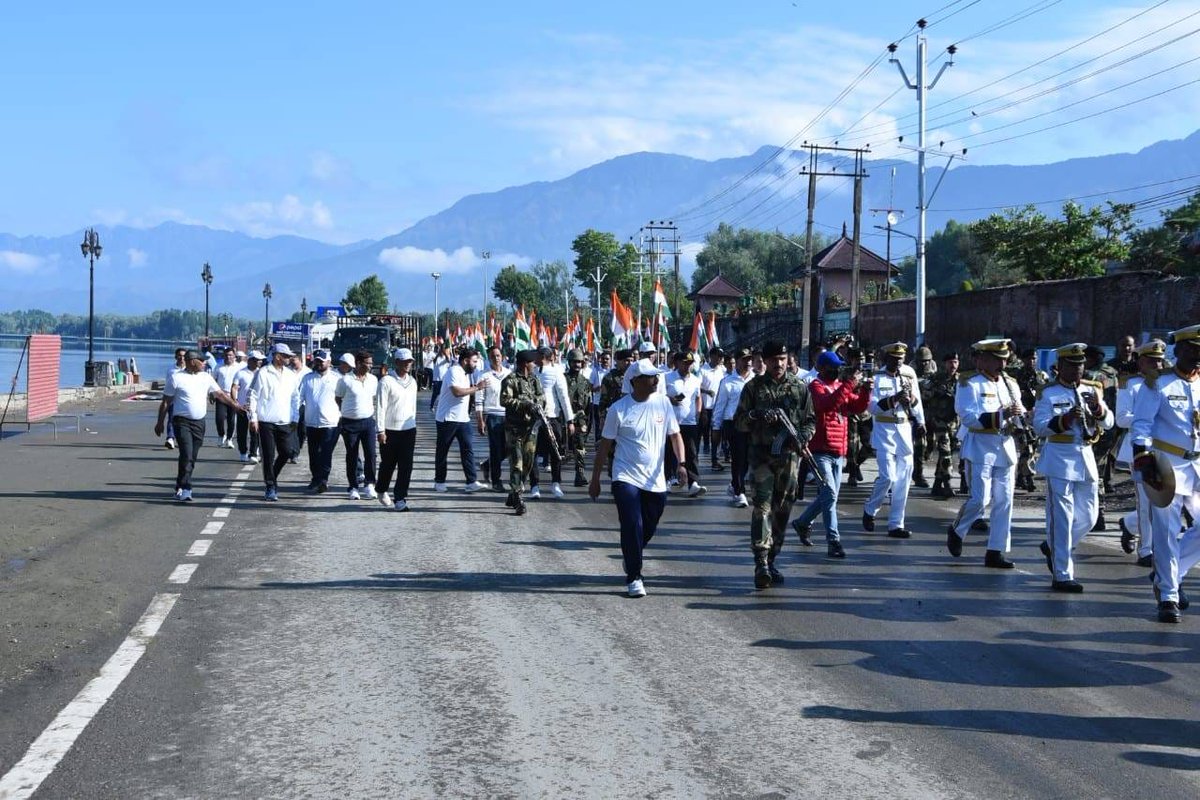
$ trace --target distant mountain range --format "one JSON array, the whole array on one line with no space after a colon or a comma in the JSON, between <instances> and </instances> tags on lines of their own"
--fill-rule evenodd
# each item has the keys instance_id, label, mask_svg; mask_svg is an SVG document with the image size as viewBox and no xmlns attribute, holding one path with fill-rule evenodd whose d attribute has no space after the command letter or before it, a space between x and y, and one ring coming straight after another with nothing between
<instances>
[{"instance_id":1,"label":"distant mountain range","mask_svg":"<svg viewBox=\"0 0 1200 800\"><path fill-rule=\"evenodd\" d=\"M803 228L806 181L796 170L808 161L805 151L780 154L746 180L737 182L776 153L777 148L765 147L747 156L708 161L670 154L638 153L611 159L557 181L536 183L470 196L390 237L339 246L287 235L265 239L193 225L166 223L150 229L98 226L105 253L96 266L96 308L100 312L143 313L157 308L203 308L202 264L209 261L215 274L210 307L256 318L263 313L262 284L273 285L272 318L288 317L306 298L309 308L337 302L349 284L375 272L386 282L393 302L400 310L431 310L434 301L430 272L440 271L440 304L456 308L479 307L484 293L480 251L491 250L490 274L511 260L571 259L570 242L587 227L611 231L623 240L651 220L677 219L684 242L698 242L718 221L794 232ZM994 208L1075 197L1087 204L1129 200L1200 183L1197 178L1126 194L1109 191L1200 175L1200 130L1184 140L1158 142L1136 153L1084 158L1037 166L957 166L949 171L933 199L928 224L930 235L951 219L968 221L987 216ZM0 309L40 308L56 313L87 313L87 267L79 252L80 231L57 237L17 237L0 232ZM916 168L911 164L867 160L864 209L893 207L910 210L897 228L915 232ZM815 218L824 233L835 233L851 220L850 179L823 179ZM865 245L881 253L885 246L871 226L884 223L881 216L864 217ZM892 240L894 255L911 252L911 241L900 234ZM844 158L822 162L822 170L849 171ZM928 187L936 186L942 170L930 158ZM1058 210L1053 203L1042 208L1052 215Z\"/></svg>"}]
</instances>

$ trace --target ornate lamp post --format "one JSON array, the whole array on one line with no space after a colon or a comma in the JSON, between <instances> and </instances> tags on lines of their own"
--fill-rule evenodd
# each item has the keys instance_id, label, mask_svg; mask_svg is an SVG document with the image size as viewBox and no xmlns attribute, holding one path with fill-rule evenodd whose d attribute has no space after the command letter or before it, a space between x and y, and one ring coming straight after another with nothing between
<instances>
[{"instance_id":1,"label":"ornate lamp post","mask_svg":"<svg viewBox=\"0 0 1200 800\"><path fill-rule=\"evenodd\" d=\"M306 297L302 297L301 308L301 322L308 322L308 313L307 306Z\"/></svg>"},{"instance_id":2,"label":"ornate lamp post","mask_svg":"<svg viewBox=\"0 0 1200 800\"><path fill-rule=\"evenodd\" d=\"M208 339L210 335L210 330L209 321L210 317L209 312L209 288L213 281L213 274L209 263L204 262L201 277L205 285L205 338Z\"/></svg>"},{"instance_id":3,"label":"ornate lamp post","mask_svg":"<svg viewBox=\"0 0 1200 800\"><path fill-rule=\"evenodd\" d=\"M89 299L88 356L85 366L84 386L95 386L94 359L94 261L101 257L102 249L98 235L93 228L89 228L84 234L84 238L80 246L83 257L89 259Z\"/></svg>"},{"instance_id":4,"label":"ornate lamp post","mask_svg":"<svg viewBox=\"0 0 1200 800\"><path fill-rule=\"evenodd\" d=\"M272 286L268 283L264 285L262 293L265 301L264 318L264 328L263 339L265 344L270 331L269 322L269 302L272 296Z\"/></svg>"}]
</instances>

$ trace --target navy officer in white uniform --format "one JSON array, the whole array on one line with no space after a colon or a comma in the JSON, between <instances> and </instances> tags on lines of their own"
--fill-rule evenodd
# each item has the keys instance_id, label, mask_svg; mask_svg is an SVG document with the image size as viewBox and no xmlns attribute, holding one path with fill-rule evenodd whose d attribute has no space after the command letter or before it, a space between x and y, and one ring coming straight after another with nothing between
<instances>
[{"instance_id":1,"label":"navy officer in white uniform","mask_svg":"<svg viewBox=\"0 0 1200 800\"><path fill-rule=\"evenodd\" d=\"M1036 467L1037 472L1047 479L1046 519L1047 536L1041 548L1053 577L1051 587L1055 591L1074 593L1083 592L1083 586L1074 576L1073 551L1092 528L1099 514L1099 477L1092 446L1104 431L1112 429L1114 414L1102 401L1103 386L1097 382L1083 379L1086 343L1076 343L1057 348L1057 381L1044 387L1037 400L1033 414L1033 428L1036 434L1045 439Z\"/></svg>"}]
</instances>

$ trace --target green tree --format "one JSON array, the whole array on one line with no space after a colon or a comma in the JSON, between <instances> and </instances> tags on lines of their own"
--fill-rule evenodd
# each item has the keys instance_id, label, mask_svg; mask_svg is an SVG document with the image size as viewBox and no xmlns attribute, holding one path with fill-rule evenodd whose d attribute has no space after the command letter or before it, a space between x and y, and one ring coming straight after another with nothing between
<instances>
[{"instance_id":1,"label":"green tree","mask_svg":"<svg viewBox=\"0 0 1200 800\"><path fill-rule=\"evenodd\" d=\"M387 313L389 305L387 289L377 275L373 274L347 288L346 294L340 303L346 308L360 308L364 313L373 314L380 314Z\"/></svg>"},{"instance_id":2,"label":"green tree","mask_svg":"<svg viewBox=\"0 0 1200 800\"><path fill-rule=\"evenodd\" d=\"M962 224L950 219L942 230L934 233L926 243L926 291L938 295L950 294L974 288L982 288L1013 284L1021 281L1024 275L1019 268L1003 264L995 258L982 252L977 244L973 224ZM916 258L908 257L899 264L900 275L897 283L902 291L909 294L915 293L916 277Z\"/></svg>"},{"instance_id":3,"label":"green tree","mask_svg":"<svg viewBox=\"0 0 1200 800\"><path fill-rule=\"evenodd\" d=\"M603 277L600 287L601 296L599 300L602 306L609 291L615 289L623 299L629 299L636 292L637 282L636 271L641 260L636 246L629 242L622 245L612 233L588 229L572 241L572 250L577 254L573 262L575 282L588 288L592 296L592 307L596 304L595 293L596 289L595 278L597 268Z\"/></svg>"},{"instance_id":4,"label":"green tree","mask_svg":"<svg viewBox=\"0 0 1200 800\"><path fill-rule=\"evenodd\" d=\"M747 293L755 295L763 293L768 287L792 282L791 274L806 265L802 236L788 236L775 232L744 228L736 229L722 222L716 230L705 236L705 245L696 258L697 267L692 276L692 291L696 291L719 274ZM828 244L824 236L814 235L813 252L818 252Z\"/></svg>"},{"instance_id":5,"label":"green tree","mask_svg":"<svg viewBox=\"0 0 1200 800\"><path fill-rule=\"evenodd\" d=\"M1130 237L1130 251L1128 264L1131 269L1161 271L1169 274L1192 275L1200 274L1200 255L1195 246L1187 247L1188 243L1194 242L1200 233L1200 193L1196 193L1182 206L1161 212L1163 224L1135 232Z\"/></svg>"},{"instance_id":6,"label":"green tree","mask_svg":"<svg viewBox=\"0 0 1200 800\"><path fill-rule=\"evenodd\" d=\"M530 272L538 282L540 289L540 299L536 306L539 311L539 315L546 319L555 318L561 321L569 316L575 302L575 282L566 262L562 260L540 261L531 267Z\"/></svg>"},{"instance_id":7,"label":"green tree","mask_svg":"<svg viewBox=\"0 0 1200 800\"><path fill-rule=\"evenodd\" d=\"M510 264L502 269L496 276L493 283L492 291L495 297L516 307L524 306L527 310L537 307L541 301L543 288L535 276L521 270Z\"/></svg>"},{"instance_id":8,"label":"green tree","mask_svg":"<svg viewBox=\"0 0 1200 800\"><path fill-rule=\"evenodd\" d=\"M1017 270L1026 280L1048 280L1103 275L1108 261L1125 261L1129 255L1128 234L1133 230L1132 205L1107 203L1107 208L1095 207L1086 210L1077 203L1069 202L1063 206L1061 219L1051 219L1031 205L990 216L972 225L972 234L980 254L994 258L1000 267Z\"/></svg>"}]
</instances>

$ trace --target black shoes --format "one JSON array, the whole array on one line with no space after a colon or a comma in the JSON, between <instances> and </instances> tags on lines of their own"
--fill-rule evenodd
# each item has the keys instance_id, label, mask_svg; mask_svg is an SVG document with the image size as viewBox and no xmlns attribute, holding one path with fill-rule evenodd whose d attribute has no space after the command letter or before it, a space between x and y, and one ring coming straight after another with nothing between
<instances>
[{"instance_id":1,"label":"black shoes","mask_svg":"<svg viewBox=\"0 0 1200 800\"><path fill-rule=\"evenodd\" d=\"M913 477L912 483L916 486L922 488L929 488L929 484L923 474L918 474Z\"/></svg>"},{"instance_id":2,"label":"black shoes","mask_svg":"<svg viewBox=\"0 0 1200 800\"><path fill-rule=\"evenodd\" d=\"M1003 554L997 550L987 550L985 554L984 566L989 568L1002 569L1013 569L1015 566L1014 562L1005 558Z\"/></svg>"},{"instance_id":3,"label":"black shoes","mask_svg":"<svg viewBox=\"0 0 1200 800\"><path fill-rule=\"evenodd\" d=\"M1053 591L1068 593L1082 593L1084 589L1083 584L1073 579L1068 580L1054 580L1051 585Z\"/></svg>"},{"instance_id":4,"label":"black shoes","mask_svg":"<svg viewBox=\"0 0 1200 800\"><path fill-rule=\"evenodd\" d=\"M767 564L763 562L756 563L754 577L755 588L760 590L770 588L772 584L772 578Z\"/></svg>"},{"instance_id":5,"label":"black shoes","mask_svg":"<svg viewBox=\"0 0 1200 800\"><path fill-rule=\"evenodd\" d=\"M588 485L588 482L585 478L582 473L577 472L574 479L574 487L583 487Z\"/></svg>"},{"instance_id":6,"label":"black shoes","mask_svg":"<svg viewBox=\"0 0 1200 800\"><path fill-rule=\"evenodd\" d=\"M1163 601L1158 604L1157 618L1159 622L1166 623L1180 623L1182 620L1179 604L1173 601Z\"/></svg>"},{"instance_id":7,"label":"black shoes","mask_svg":"<svg viewBox=\"0 0 1200 800\"><path fill-rule=\"evenodd\" d=\"M839 541L828 542L827 553L827 558L844 559L846 556L844 549Z\"/></svg>"},{"instance_id":8,"label":"black shoes","mask_svg":"<svg viewBox=\"0 0 1200 800\"><path fill-rule=\"evenodd\" d=\"M984 533L989 532L990 528L989 522L985 518L980 518L971 524L971 530Z\"/></svg>"},{"instance_id":9,"label":"black shoes","mask_svg":"<svg viewBox=\"0 0 1200 800\"><path fill-rule=\"evenodd\" d=\"M1146 555L1138 558L1136 562L1135 562L1137 566L1144 567L1153 567L1153 555Z\"/></svg>"},{"instance_id":10,"label":"black shoes","mask_svg":"<svg viewBox=\"0 0 1200 800\"><path fill-rule=\"evenodd\" d=\"M1101 532L1107 530L1106 520L1102 511L1098 516L1097 520L1090 532Z\"/></svg>"},{"instance_id":11,"label":"black shoes","mask_svg":"<svg viewBox=\"0 0 1200 800\"><path fill-rule=\"evenodd\" d=\"M515 515L519 516L527 514L527 507L523 500L518 495L515 500L514 511L515 509Z\"/></svg>"},{"instance_id":12,"label":"black shoes","mask_svg":"<svg viewBox=\"0 0 1200 800\"><path fill-rule=\"evenodd\" d=\"M1045 559L1048 570L1053 574L1053 566L1052 551L1046 540L1040 543L1039 548Z\"/></svg>"},{"instance_id":13,"label":"black shoes","mask_svg":"<svg viewBox=\"0 0 1200 800\"><path fill-rule=\"evenodd\" d=\"M962 554L963 540L959 537L955 531L954 525L950 524L947 529L947 548L951 555L957 558Z\"/></svg>"},{"instance_id":14,"label":"black shoes","mask_svg":"<svg viewBox=\"0 0 1200 800\"><path fill-rule=\"evenodd\" d=\"M722 472L726 469L723 464L714 460L710 465L711 470L715 472Z\"/></svg>"},{"instance_id":15,"label":"black shoes","mask_svg":"<svg viewBox=\"0 0 1200 800\"><path fill-rule=\"evenodd\" d=\"M896 528L888 531L888 538L905 539L911 538L911 532L903 528Z\"/></svg>"},{"instance_id":16,"label":"black shoes","mask_svg":"<svg viewBox=\"0 0 1200 800\"><path fill-rule=\"evenodd\" d=\"M506 498L505 505L508 508L516 508L516 503L519 499L518 493L513 492L509 492Z\"/></svg>"},{"instance_id":17,"label":"black shoes","mask_svg":"<svg viewBox=\"0 0 1200 800\"><path fill-rule=\"evenodd\" d=\"M1121 532L1120 543L1123 551L1127 554L1131 554L1135 551L1136 545L1136 536L1128 529L1123 518L1118 520L1118 525Z\"/></svg>"},{"instance_id":18,"label":"black shoes","mask_svg":"<svg viewBox=\"0 0 1200 800\"><path fill-rule=\"evenodd\" d=\"M786 581L784 575L775 567L774 563L769 562L767 567L772 585L777 584L782 584Z\"/></svg>"},{"instance_id":19,"label":"black shoes","mask_svg":"<svg viewBox=\"0 0 1200 800\"><path fill-rule=\"evenodd\" d=\"M802 525L798 519L792 521L792 526L796 533L802 546L809 547L813 546L813 542L811 538L811 526Z\"/></svg>"},{"instance_id":20,"label":"black shoes","mask_svg":"<svg viewBox=\"0 0 1200 800\"><path fill-rule=\"evenodd\" d=\"M862 517L862 526L865 531L872 532L875 530L875 518L864 511Z\"/></svg>"}]
</instances>

